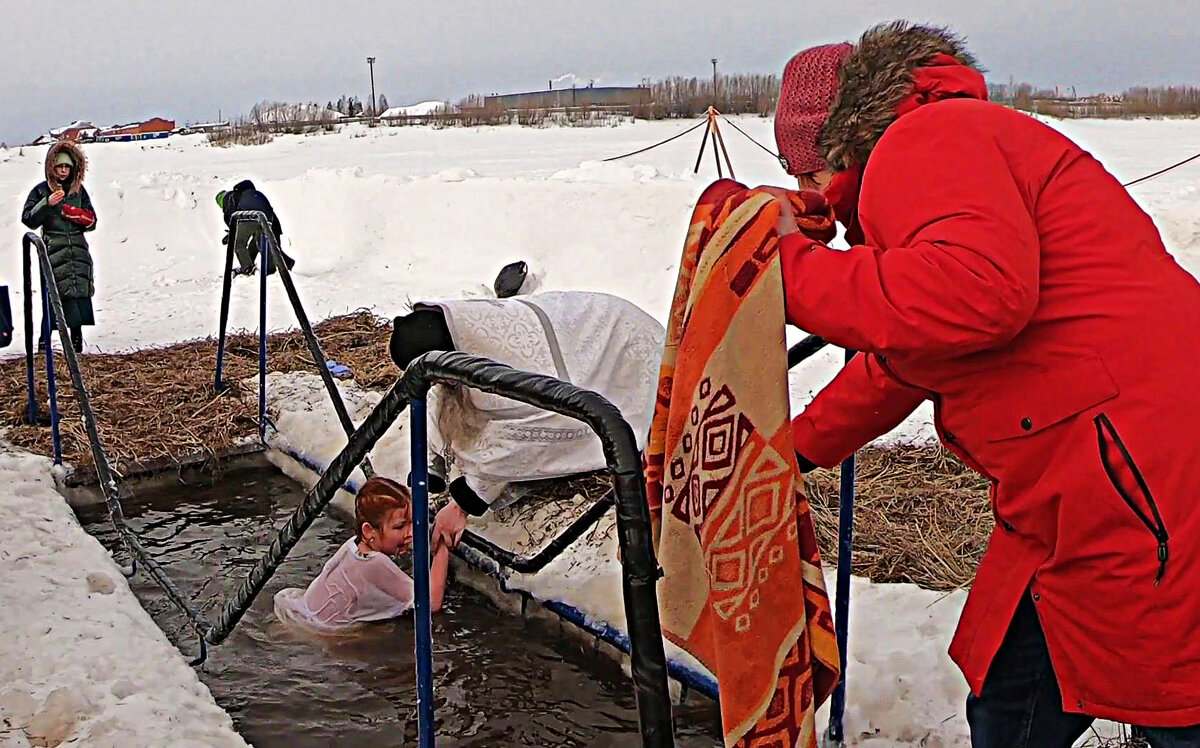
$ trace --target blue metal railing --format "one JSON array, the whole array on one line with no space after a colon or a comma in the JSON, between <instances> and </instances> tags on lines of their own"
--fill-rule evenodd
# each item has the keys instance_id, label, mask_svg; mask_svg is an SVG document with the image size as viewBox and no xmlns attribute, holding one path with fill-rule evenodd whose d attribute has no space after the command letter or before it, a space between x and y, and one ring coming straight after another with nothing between
<instances>
[{"instance_id":1,"label":"blue metal railing","mask_svg":"<svg viewBox=\"0 0 1200 748\"><path fill-rule=\"evenodd\" d=\"M856 464L855 456L851 455L841 465L839 499L838 562L836 573L834 608L835 637L839 648L840 666L839 680L830 699L830 717L823 743L830 748L844 745L844 719L848 656L848 632L852 554L853 544ZM828 342L817 336L811 334L788 350L788 369L792 368L825 348ZM845 350L845 363L849 362L857 352L851 350Z\"/></svg>"},{"instance_id":2,"label":"blue metal railing","mask_svg":"<svg viewBox=\"0 0 1200 748\"><path fill-rule=\"evenodd\" d=\"M35 246L45 251L44 241L34 233L25 233L22 242L22 254L27 397L27 418L30 425L38 425L40 418L39 407L36 399L33 331L32 280L32 257ZM47 380L54 464L62 465L62 454L59 411L51 332L52 313L50 297L47 291L46 274L39 266L39 276L42 299L42 310L41 339L45 345L45 368ZM64 347L72 344L65 328L60 323L54 325L58 330Z\"/></svg>"}]
</instances>

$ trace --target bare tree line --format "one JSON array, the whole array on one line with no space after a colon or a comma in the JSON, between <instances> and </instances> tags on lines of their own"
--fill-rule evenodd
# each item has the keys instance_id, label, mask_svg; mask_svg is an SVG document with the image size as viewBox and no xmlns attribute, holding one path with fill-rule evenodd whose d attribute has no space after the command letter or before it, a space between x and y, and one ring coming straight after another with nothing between
<instances>
[{"instance_id":1,"label":"bare tree line","mask_svg":"<svg viewBox=\"0 0 1200 748\"><path fill-rule=\"evenodd\" d=\"M725 113L773 116L779 98L780 78L774 74L736 74L717 77L715 89L711 78L671 76L649 84L651 95L649 104L626 107L581 107L562 110L509 110L485 106L484 95L469 95L443 111L385 122L392 125L431 124L441 127L516 124L525 126L610 124L624 117L647 119L692 118L703 115L710 105ZM1117 95L1104 94L1080 97L1028 83L1004 84L988 82L990 99L1017 109L1062 118L1120 118L1158 116L1200 116L1200 86L1134 86ZM362 117L362 103L353 96L343 96L336 104L260 102L244 117L233 122L228 130L210 133L210 141L217 145L268 142L272 133L302 133L337 130L340 114ZM381 110L386 100L380 97Z\"/></svg>"},{"instance_id":2,"label":"bare tree line","mask_svg":"<svg viewBox=\"0 0 1200 748\"><path fill-rule=\"evenodd\" d=\"M1119 94L1101 94L1079 97L1065 95L1058 90L1040 89L1031 84L1023 82L1011 85L989 83L989 95L992 100L1021 110L1063 118L1119 118L1144 117L1200 116L1200 86L1145 86L1129 88Z\"/></svg>"}]
</instances>

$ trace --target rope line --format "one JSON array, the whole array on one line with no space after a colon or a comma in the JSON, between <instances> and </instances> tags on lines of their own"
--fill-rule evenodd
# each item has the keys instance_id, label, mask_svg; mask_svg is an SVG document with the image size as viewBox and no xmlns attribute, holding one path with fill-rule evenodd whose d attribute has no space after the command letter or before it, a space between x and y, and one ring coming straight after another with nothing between
<instances>
[{"instance_id":1,"label":"rope line","mask_svg":"<svg viewBox=\"0 0 1200 748\"><path fill-rule=\"evenodd\" d=\"M619 156L603 159L602 162L610 162L630 157L648 151L666 144L683 136L707 124L708 120L705 120L677 134L659 142L641 149L628 153Z\"/></svg>"},{"instance_id":2,"label":"rope line","mask_svg":"<svg viewBox=\"0 0 1200 748\"><path fill-rule=\"evenodd\" d=\"M1200 158L1200 152L1190 157L1165 168L1134 180L1121 185L1128 188L1149 180L1185 165Z\"/></svg>"},{"instance_id":3,"label":"rope line","mask_svg":"<svg viewBox=\"0 0 1200 748\"><path fill-rule=\"evenodd\" d=\"M1125 188L1133 187L1200 159L1200 152L1167 167L1128 182L1121 184ZM638 150L619 156L603 159L603 162L616 161L654 149L681 137L705 125L707 120L662 141ZM782 160L780 155L760 142L723 114L719 114L721 119L763 151L771 156L777 161Z\"/></svg>"},{"instance_id":4,"label":"rope line","mask_svg":"<svg viewBox=\"0 0 1200 748\"><path fill-rule=\"evenodd\" d=\"M728 124L761 149L772 156L777 161L779 161L780 156L751 136L723 114L721 118Z\"/></svg>"}]
</instances>

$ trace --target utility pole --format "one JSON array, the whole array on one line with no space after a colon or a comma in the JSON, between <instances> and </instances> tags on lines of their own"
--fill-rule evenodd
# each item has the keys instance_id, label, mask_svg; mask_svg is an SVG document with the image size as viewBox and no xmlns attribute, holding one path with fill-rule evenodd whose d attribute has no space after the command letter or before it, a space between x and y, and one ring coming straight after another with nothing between
<instances>
[{"instance_id":1,"label":"utility pole","mask_svg":"<svg viewBox=\"0 0 1200 748\"><path fill-rule=\"evenodd\" d=\"M712 106L715 108L717 100L717 93L718 81L717 66L718 58L712 58L711 61L713 68L713 83Z\"/></svg>"},{"instance_id":2,"label":"utility pole","mask_svg":"<svg viewBox=\"0 0 1200 748\"><path fill-rule=\"evenodd\" d=\"M373 72L373 66L377 58L373 57L366 57L370 69L371 91L371 123L373 126L377 116L376 107L375 88Z\"/></svg>"}]
</instances>

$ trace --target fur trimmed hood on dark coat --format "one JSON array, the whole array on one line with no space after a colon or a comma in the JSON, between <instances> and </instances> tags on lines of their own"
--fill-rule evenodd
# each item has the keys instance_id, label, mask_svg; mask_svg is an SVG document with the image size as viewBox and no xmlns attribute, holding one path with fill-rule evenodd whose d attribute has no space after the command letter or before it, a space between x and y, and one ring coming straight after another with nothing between
<instances>
[{"instance_id":1,"label":"fur trimmed hood on dark coat","mask_svg":"<svg viewBox=\"0 0 1200 748\"><path fill-rule=\"evenodd\" d=\"M80 190L87 168L87 159L81 148L76 142L69 140L59 140L50 147L47 153L45 163L45 177L48 184L52 187L56 187L58 183L54 176L53 171L54 162L58 155L65 152L71 156L75 164L70 182L63 190L68 194L77 194Z\"/></svg>"},{"instance_id":2,"label":"fur trimmed hood on dark coat","mask_svg":"<svg viewBox=\"0 0 1200 748\"><path fill-rule=\"evenodd\" d=\"M982 72L975 59L966 49L963 40L945 28L915 25L905 21L897 21L877 26L866 31L839 70L839 89L819 139L819 149L832 170L841 171L856 165L863 165L885 131L897 118L896 108L912 91L915 70L928 64L936 54L944 53L953 56L960 62Z\"/></svg>"}]
</instances>

